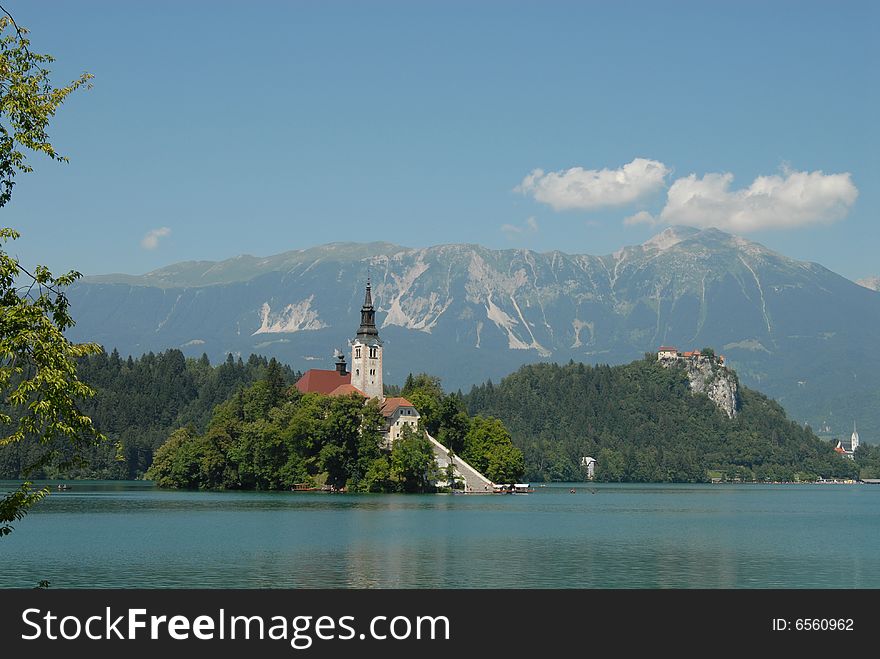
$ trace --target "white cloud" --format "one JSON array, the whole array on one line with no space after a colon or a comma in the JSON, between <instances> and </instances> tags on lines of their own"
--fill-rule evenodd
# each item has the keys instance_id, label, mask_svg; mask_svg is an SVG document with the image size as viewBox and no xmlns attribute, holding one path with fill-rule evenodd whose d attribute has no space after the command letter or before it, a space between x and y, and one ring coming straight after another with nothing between
<instances>
[{"instance_id":1,"label":"white cloud","mask_svg":"<svg viewBox=\"0 0 880 659\"><path fill-rule=\"evenodd\" d=\"M672 170L659 161L638 158L618 169L587 170L577 167L557 172L546 173L540 169L535 169L516 187L514 191L532 195L537 201L548 204L556 210L567 210L571 209L592 210L604 207L625 205L655 192L663 187L665 179Z\"/></svg>"},{"instance_id":2,"label":"white cloud","mask_svg":"<svg viewBox=\"0 0 880 659\"><path fill-rule=\"evenodd\" d=\"M538 231L539 227L536 218L533 216L529 216L523 225L519 225L505 224L501 226L501 230L511 238L517 235L520 235L526 233L534 233Z\"/></svg>"},{"instance_id":3,"label":"white cloud","mask_svg":"<svg viewBox=\"0 0 880 659\"><path fill-rule=\"evenodd\" d=\"M657 224L660 220L656 218L650 213L646 211L639 211L633 215L629 216L624 219L624 225L630 226L640 224L647 224L650 226Z\"/></svg>"},{"instance_id":4,"label":"white cloud","mask_svg":"<svg viewBox=\"0 0 880 659\"><path fill-rule=\"evenodd\" d=\"M858 190L852 182L849 173L827 175L820 171L799 172L783 169L783 175L763 176L756 178L748 188L731 191L730 186L734 178L731 173L709 173L698 179L695 174L676 180L668 191L667 202L659 217L663 222L701 227L713 227L738 232L744 232L772 228L791 228L813 224L834 222L843 218L858 196Z\"/></svg>"},{"instance_id":5,"label":"white cloud","mask_svg":"<svg viewBox=\"0 0 880 659\"><path fill-rule=\"evenodd\" d=\"M162 227L154 229L147 232L141 241L141 246L146 249L151 250L157 248L159 243L160 239L166 237L171 233L171 229L167 227Z\"/></svg>"}]
</instances>

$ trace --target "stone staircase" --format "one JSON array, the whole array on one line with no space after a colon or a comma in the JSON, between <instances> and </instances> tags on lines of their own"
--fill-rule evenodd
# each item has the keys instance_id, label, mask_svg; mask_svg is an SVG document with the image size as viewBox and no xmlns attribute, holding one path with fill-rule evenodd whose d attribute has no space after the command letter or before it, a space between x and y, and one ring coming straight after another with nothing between
<instances>
[{"instance_id":1,"label":"stone staircase","mask_svg":"<svg viewBox=\"0 0 880 659\"><path fill-rule=\"evenodd\" d=\"M493 492L493 483L487 478L458 456L450 456L449 449L431 436L427 435L432 447L438 467L445 471L451 461L458 476L463 480L465 485L464 492L476 494L489 494Z\"/></svg>"}]
</instances>

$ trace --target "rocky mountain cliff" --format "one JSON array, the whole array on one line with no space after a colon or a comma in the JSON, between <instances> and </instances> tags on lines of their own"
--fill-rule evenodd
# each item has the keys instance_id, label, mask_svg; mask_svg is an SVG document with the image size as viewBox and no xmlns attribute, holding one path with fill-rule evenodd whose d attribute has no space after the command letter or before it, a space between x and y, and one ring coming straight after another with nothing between
<instances>
[{"instance_id":1,"label":"rocky mountain cliff","mask_svg":"<svg viewBox=\"0 0 880 659\"><path fill-rule=\"evenodd\" d=\"M685 359L681 358L661 359L660 363L666 367L681 367L687 374L690 390L696 394L706 395L714 404L730 418L735 417L739 409L738 388L738 381L734 372L728 369L712 357L703 356Z\"/></svg>"},{"instance_id":2,"label":"rocky mountain cliff","mask_svg":"<svg viewBox=\"0 0 880 659\"><path fill-rule=\"evenodd\" d=\"M71 335L76 340L95 340L124 354L178 347L194 357L205 351L214 361L229 353L274 355L296 368L330 367L334 348L345 349L357 326L364 284L369 274L385 349L386 383L402 383L408 372L426 371L441 376L447 389L464 388L490 378L496 380L524 363L539 361L627 362L666 343L684 350L709 346L724 354L743 380L779 399L795 419L844 431L855 418L866 437L880 434L880 360L875 350L880 324L880 293L861 287L817 264L795 261L751 241L712 229L671 228L645 243L602 256L516 250L492 250L476 245L444 245L426 248L407 248L385 243L337 243L265 257L242 256L220 262L182 262L141 276L111 275L86 278L70 291L77 325Z\"/></svg>"}]
</instances>

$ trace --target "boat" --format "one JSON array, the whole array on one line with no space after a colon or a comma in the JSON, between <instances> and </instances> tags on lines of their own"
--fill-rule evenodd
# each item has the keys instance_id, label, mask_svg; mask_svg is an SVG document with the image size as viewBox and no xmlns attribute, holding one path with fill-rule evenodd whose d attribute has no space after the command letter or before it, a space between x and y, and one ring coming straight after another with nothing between
<instances>
[{"instance_id":1,"label":"boat","mask_svg":"<svg viewBox=\"0 0 880 659\"><path fill-rule=\"evenodd\" d=\"M511 484L493 484L493 493L500 494L524 494L536 491L527 483L513 483Z\"/></svg>"}]
</instances>

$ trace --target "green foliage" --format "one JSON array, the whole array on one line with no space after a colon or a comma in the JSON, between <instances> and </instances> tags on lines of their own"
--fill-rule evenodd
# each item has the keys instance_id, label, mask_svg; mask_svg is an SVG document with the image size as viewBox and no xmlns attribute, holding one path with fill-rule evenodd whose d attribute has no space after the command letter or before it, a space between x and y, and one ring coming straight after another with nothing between
<instances>
[{"instance_id":1,"label":"green foliage","mask_svg":"<svg viewBox=\"0 0 880 659\"><path fill-rule=\"evenodd\" d=\"M0 502L0 538L12 532L13 528L11 522L21 520L31 507L48 494L48 490L44 488L40 490L32 490L32 482L26 481L20 485L19 489L5 496Z\"/></svg>"},{"instance_id":2,"label":"green foliage","mask_svg":"<svg viewBox=\"0 0 880 659\"><path fill-rule=\"evenodd\" d=\"M303 395L294 388L284 388L276 405L266 407L273 368L266 368L267 375L217 406L202 435L192 426L174 431L156 452L154 461L146 476L162 487L217 489L284 490L303 483L356 492L430 492L439 476L433 449L424 429L405 425L390 450L384 447L384 419L376 400L365 402L360 395L330 397L312 393ZM512 483L523 471L523 454L513 445L504 426L498 419L468 419L460 394L444 396L438 381L420 380L432 386L407 389L416 397L421 394L435 399L439 432L458 444L474 466L483 465L490 477Z\"/></svg>"},{"instance_id":3,"label":"green foliage","mask_svg":"<svg viewBox=\"0 0 880 659\"><path fill-rule=\"evenodd\" d=\"M443 398L439 407L438 415L439 427L436 439L456 453L462 453L465 449L465 439L471 427L471 419L467 413L461 394L451 394Z\"/></svg>"},{"instance_id":4,"label":"green foliage","mask_svg":"<svg viewBox=\"0 0 880 659\"><path fill-rule=\"evenodd\" d=\"M454 453L459 454L471 465L494 482L509 483L519 480L523 476L524 462L521 450L513 445L507 430L499 419L470 418L461 393L444 394L439 378L422 373L415 376L409 374L401 393L419 410L421 426Z\"/></svg>"},{"instance_id":5,"label":"green foliage","mask_svg":"<svg viewBox=\"0 0 880 659\"><path fill-rule=\"evenodd\" d=\"M198 466L193 458L191 447L192 432L186 428L182 428L173 432L166 442L157 450L150 470L152 479L156 481L158 487L172 487L179 482L194 482Z\"/></svg>"},{"instance_id":6,"label":"green foliage","mask_svg":"<svg viewBox=\"0 0 880 659\"><path fill-rule=\"evenodd\" d=\"M419 412L421 425L433 436L437 436L440 426L440 408L444 395L439 378L423 373L415 376L409 374L401 391L401 395L412 403Z\"/></svg>"},{"instance_id":7,"label":"green foliage","mask_svg":"<svg viewBox=\"0 0 880 659\"><path fill-rule=\"evenodd\" d=\"M861 444L855 451L854 459L859 471L859 477L865 479L876 479L880 478L880 446Z\"/></svg>"},{"instance_id":8,"label":"green foliage","mask_svg":"<svg viewBox=\"0 0 880 659\"><path fill-rule=\"evenodd\" d=\"M473 419L469 430L464 439L464 450L462 458L495 483L510 483L518 481L524 473L523 453L513 445L510 435L502 422L496 418L485 418L478 416Z\"/></svg>"},{"instance_id":9,"label":"green foliage","mask_svg":"<svg viewBox=\"0 0 880 659\"><path fill-rule=\"evenodd\" d=\"M103 439L88 417L78 409L77 401L91 396L94 392L76 377L76 359L100 349L94 344L72 344L63 334L74 324L64 289L81 276L75 270L55 278L45 266L37 265L31 273L4 250L6 242L20 237L14 229L4 228L0 232L3 247L0 251L0 387L5 405L0 415L0 447L15 445L28 436L45 447L20 465L19 471L27 476L55 457L60 452L51 446L63 441L67 450L67 463L81 459L83 451ZM31 52L26 29L18 26L6 10L1 8L5 16L0 17L0 208L10 202L16 174L33 171L26 159L25 150L40 152L55 160L66 160L50 143L47 131L50 119L68 96L92 77L87 73L65 87L53 88L47 66L54 59L50 56ZM33 491L29 482L24 482L19 489L0 500L0 537L12 531L11 521L19 520L47 491Z\"/></svg>"},{"instance_id":10,"label":"green foliage","mask_svg":"<svg viewBox=\"0 0 880 659\"><path fill-rule=\"evenodd\" d=\"M299 376L287 367L276 364L275 369L265 358L253 355L245 361L230 356L214 368L205 354L200 359L186 359L180 350L169 350L158 354L148 353L136 359L123 360L115 349L110 355L101 352L78 359L77 376L96 390L96 396L77 401L82 413L92 419L95 426L115 442L83 449L84 462L67 470L65 476L80 478L137 478L142 476L153 461L154 453L174 429L192 425L195 434L205 432L215 407L222 403L222 409L213 415L216 424L226 421L261 418L272 409L271 402ZM16 444L0 449L0 479L24 476L24 468L43 457L47 447L32 436ZM44 464L33 471L33 477L54 478L62 474L57 463L44 460ZM246 410L240 389L260 382L258 389L248 398ZM51 443L66 460L69 452L61 443Z\"/></svg>"},{"instance_id":11,"label":"green foliage","mask_svg":"<svg viewBox=\"0 0 880 659\"><path fill-rule=\"evenodd\" d=\"M0 249L0 390L5 398L0 414L0 450L18 445L26 438L31 438L34 450L18 464L16 476L31 476L54 459L63 468L81 461L85 453L105 438L96 429L91 418L80 410L78 402L94 395L93 390L78 378L76 360L99 351L100 347L94 344L72 344L63 333L74 324L64 289L80 275L76 271L55 278L45 266L37 266L32 275L5 251ZM9 522L18 519L40 498L25 485L0 501L0 536L12 530ZM0 239L5 243L18 237L18 233L10 229L0 229Z\"/></svg>"},{"instance_id":12,"label":"green foliage","mask_svg":"<svg viewBox=\"0 0 880 659\"><path fill-rule=\"evenodd\" d=\"M464 399L471 413L502 418L515 444L525 455L525 477L531 480L581 480L586 476L579 462L585 455L597 458L596 479L607 481L663 482L700 482L708 479L708 470L721 471L727 480L794 480L797 473L828 477L853 477L857 466L834 453L831 446L815 437L810 431L787 419L781 406L757 392L740 386L740 411L730 420L704 395L691 394L684 370L659 366L655 356L621 366L538 364L524 367L495 386L490 382L475 388Z\"/></svg>"},{"instance_id":13,"label":"green foliage","mask_svg":"<svg viewBox=\"0 0 880 659\"><path fill-rule=\"evenodd\" d=\"M284 490L303 483L313 485L321 482L332 488L353 491L384 491L407 488L422 492L428 485L414 476L415 448L408 445L397 461L381 449L383 419L375 400L365 403L360 395L332 397L315 394L302 395L294 389L285 389L276 406L262 410L272 371L267 369L267 378L256 382L217 407L205 433L199 434L192 428L177 429L156 452L153 464L146 475L161 487L220 489Z\"/></svg>"},{"instance_id":14,"label":"green foliage","mask_svg":"<svg viewBox=\"0 0 880 659\"><path fill-rule=\"evenodd\" d=\"M423 492L429 489L432 482L437 479L436 464L432 448L423 431L414 431L410 426L404 426L399 437L394 443L391 453L391 479L395 483L397 491L410 492Z\"/></svg>"},{"instance_id":15,"label":"green foliage","mask_svg":"<svg viewBox=\"0 0 880 659\"><path fill-rule=\"evenodd\" d=\"M76 476L98 478L137 478L147 474L163 487L278 490L302 483L323 484L352 492L420 491L426 488L422 475L431 471L413 466L431 450L427 440L405 442L394 465L392 452L380 449L380 432L385 422L375 400L364 405L361 398L301 395L291 385L300 375L272 360L252 355L246 362L231 356L214 368L205 354L200 359L186 359L178 349L124 360L114 351L109 355L102 352L79 359L78 375L97 389L96 397L80 402L99 428L118 443L121 460L110 445L95 447L88 456L88 463L71 472ZM438 439L454 453L467 454L508 483L522 474L522 454L512 444L502 426L491 442L478 432L473 436L481 439L466 447L471 421L460 393L444 395L437 379L421 375L410 379L410 396L430 401ZM15 477L32 455L39 455L43 445L28 438L13 447L0 448L0 477ZM59 472L55 463L46 463L36 472L39 477L55 477Z\"/></svg>"},{"instance_id":16,"label":"green foliage","mask_svg":"<svg viewBox=\"0 0 880 659\"><path fill-rule=\"evenodd\" d=\"M93 391L77 377L76 358L101 350L96 344L72 344L63 333L75 323L69 313L69 305L63 289L80 276L75 271L55 278L44 266L38 266L32 276L10 255L0 249L0 389L4 392L8 406L19 413L15 417L5 412L0 413L0 423L3 427L0 446L20 441L27 435L36 436L47 442L60 438L94 440L99 438L89 418L79 412L75 401L93 395ZM0 229L2 243L18 238L18 233L10 229Z\"/></svg>"},{"instance_id":17,"label":"green foliage","mask_svg":"<svg viewBox=\"0 0 880 659\"><path fill-rule=\"evenodd\" d=\"M0 191L0 208L9 202L17 173L28 173L33 169L27 162L25 150L40 152L55 160L66 161L66 157L58 153L49 141L48 130L49 123L59 107L70 94L81 86L86 85L93 76L85 73L65 87L53 88L47 65L54 61L53 56L31 52L26 29L17 25L11 17L3 10L7 15L0 18L0 120Z\"/></svg>"}]
</instances>

